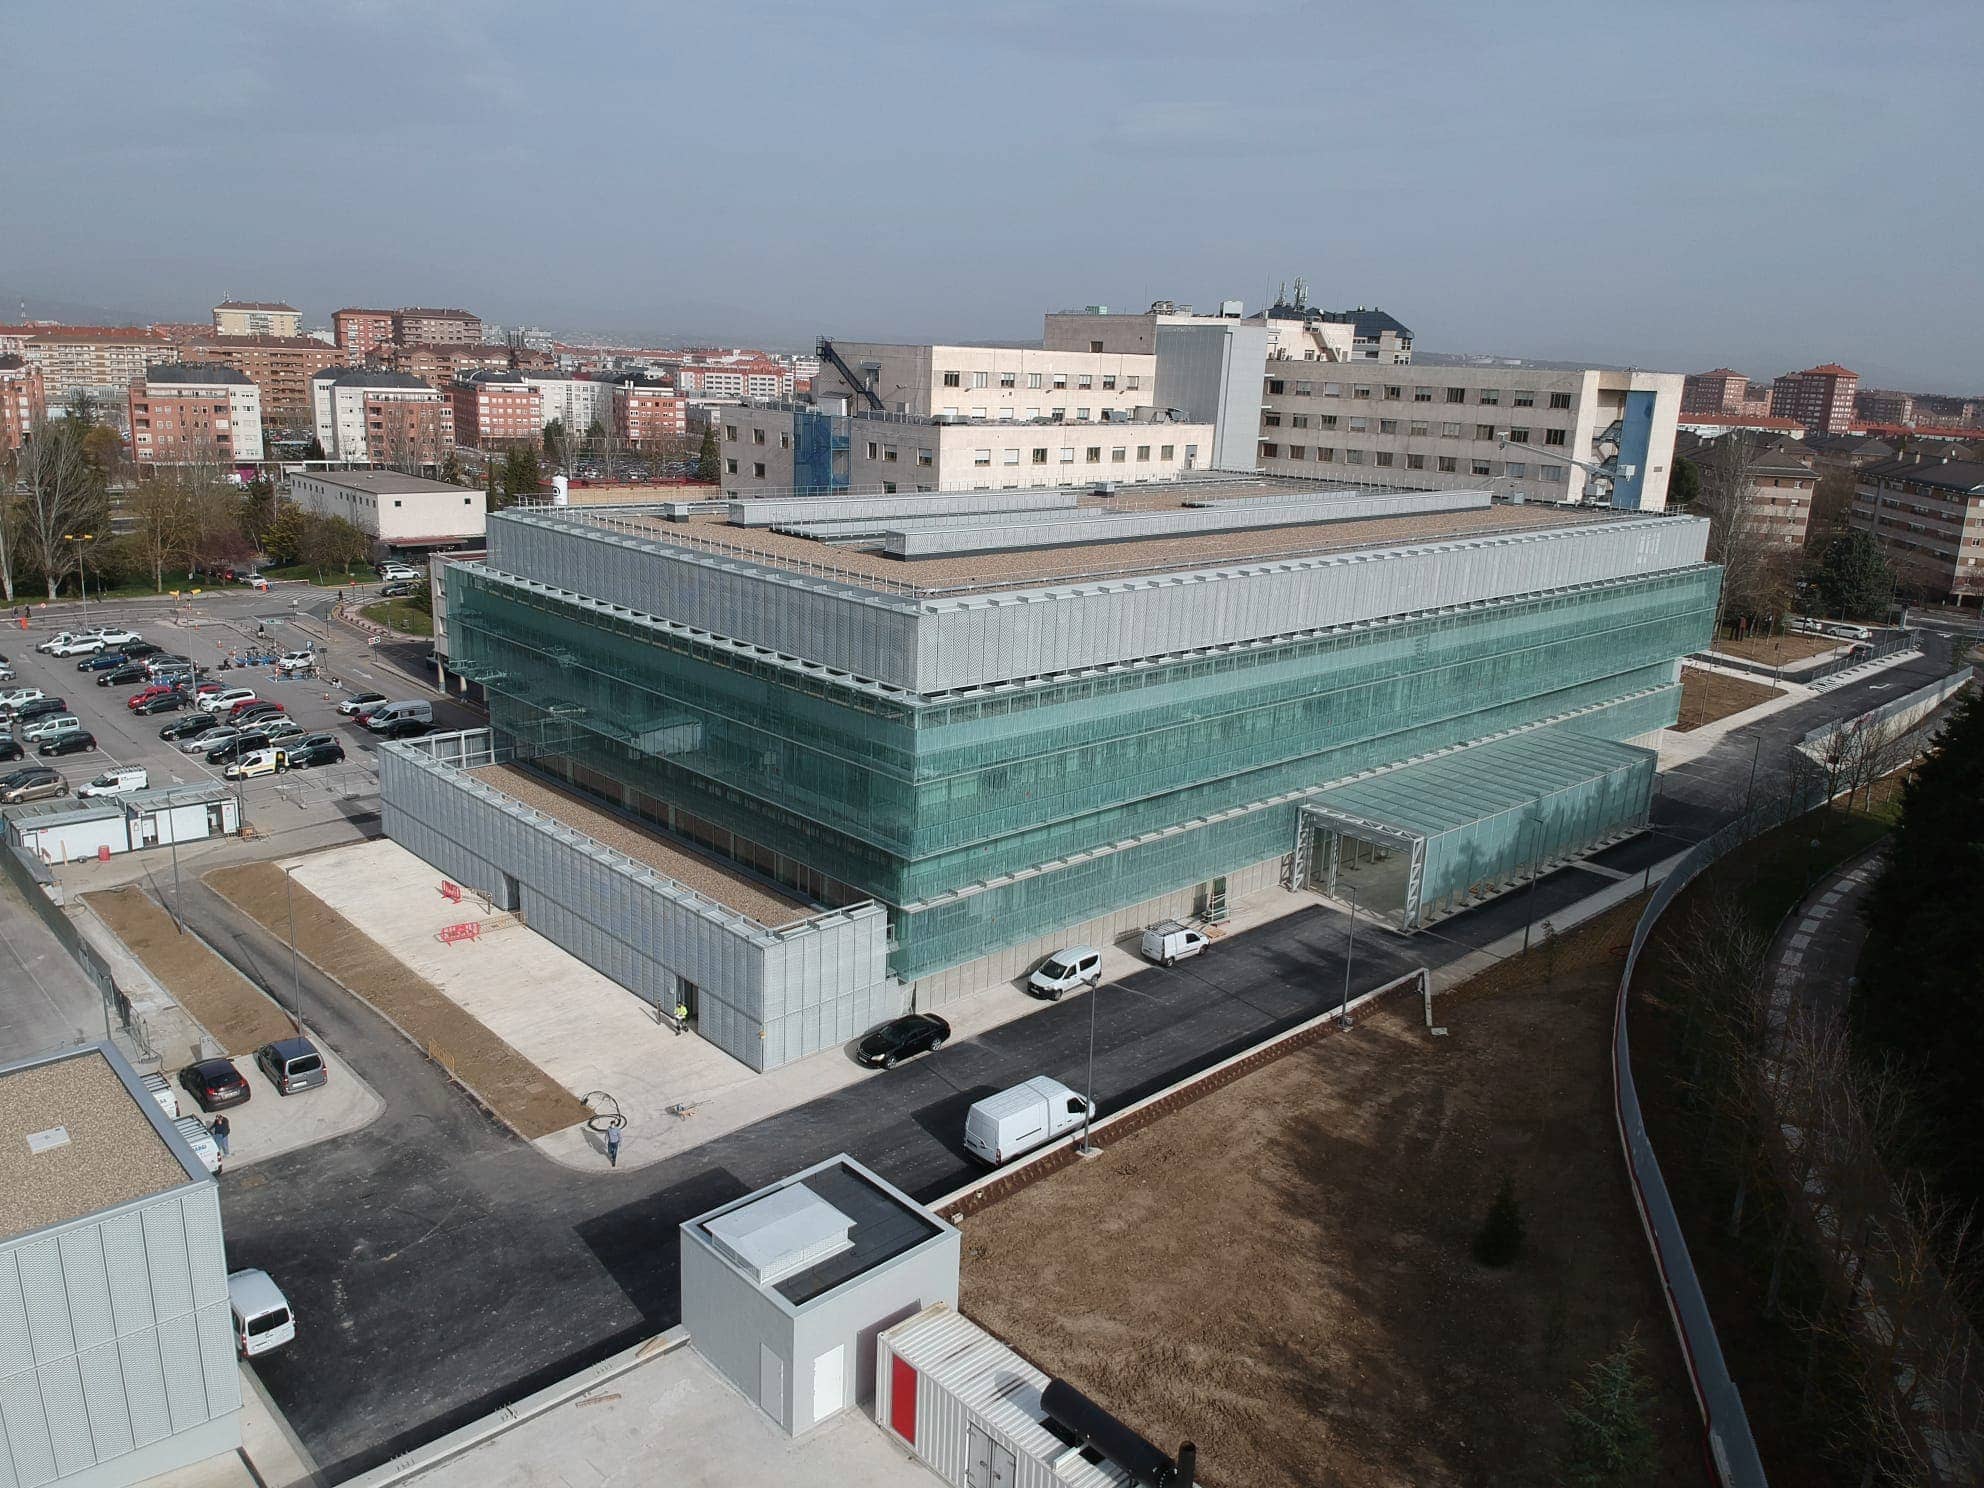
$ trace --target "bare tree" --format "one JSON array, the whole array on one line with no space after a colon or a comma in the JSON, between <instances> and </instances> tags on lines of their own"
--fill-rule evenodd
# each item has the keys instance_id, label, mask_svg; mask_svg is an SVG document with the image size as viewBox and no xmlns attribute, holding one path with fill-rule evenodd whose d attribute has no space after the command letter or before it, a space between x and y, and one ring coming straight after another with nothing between
<instances>
[{"instance_id":1,"label":"bare tree","mask_svg":"<svg viewBox=\"0 0 1984 1488\"><path fill-rule=\"evenodd\" d=\"M1788 562L1776 551L1769 526L1755 497L1750 449L1739 433L1721 436L1697 464L1701 472L1701 489L1694 508L1710 521L1707 557L1723 569L1716 616L1716 634L1730 615L1753 617L1776 615L1780 610L1789 590Z\"/></svg>"},{"instance_id":2,"label":"bare tree","mask_svg":"<svg viewBox=\"0 0 1984 1488\"><path fill-rule=\"evenodd\" d=\"M19 451L13 450L0 455L0 590L10 607L15 598L14 557L19 525Z\"/></svg>"},{"instance_id":3,"label":"bare tree","mask_svg":"<svg viewBox=\"0 0 1984 1488\"><path fill-rule=\"evenodd\" d=\"M18 463L21 490L22 546L45 577L48 599L53 602L61 575L74 558L71 551L72 535L98 527L106 514L106 499L99 472L92 465L85 452L82 439L64 425L52 423L20 451Z\"/></svg>"},{"instance_id":4,"label":"bare tree","mask_svg":"<svg viewBox=\"0 0 1984 1488\"><path fill-rule=\"evenodd\" d=\"M124 513L131 523L131 537L152 574L155 593L164 591L164 569L183 548L188 514L187 487L176 469L161 466L137 483L124 502Z\"/></svg>"}]
</instances>

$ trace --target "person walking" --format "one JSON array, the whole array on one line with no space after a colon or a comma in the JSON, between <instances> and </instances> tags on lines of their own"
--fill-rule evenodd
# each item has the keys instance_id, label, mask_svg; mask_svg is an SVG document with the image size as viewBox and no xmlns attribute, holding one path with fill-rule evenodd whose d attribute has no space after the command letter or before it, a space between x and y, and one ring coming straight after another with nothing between
<instances>
[{"instance_id":1,"label":"person walking","mask_svg":"<svg viewBox=\"0 0 1984 1488\"><path fill-rule=\"evenodd\" d=\"M225 1114L221 1113L215 1116L209 1128L223 1159L230 1155L230 1146L231 1124Z\"/></svg>"},{"instance_id":2,"label":"person walking","mask_svg":"<svg viewBox=\"0 0 1984 1488\"><path fill-rule=\"evenodd\" d=\"M617 1167L617 1159L621 1142L621 1127L616 1124L608 1127L606 1134L606 1151L610 1167Z\"/></svg>"},{"instance_id":3,"label":"person walking","mask_svg":"<svg viewBox=\"0 0 1984 1488\"><path fill-rule=\"evenodd\" d=\"M674 1031L679 1036L684 1032L689 1016L689 1011L684 1001L678 1001L674 1011L675 1024Z\"/></svg>"}]
</instances>

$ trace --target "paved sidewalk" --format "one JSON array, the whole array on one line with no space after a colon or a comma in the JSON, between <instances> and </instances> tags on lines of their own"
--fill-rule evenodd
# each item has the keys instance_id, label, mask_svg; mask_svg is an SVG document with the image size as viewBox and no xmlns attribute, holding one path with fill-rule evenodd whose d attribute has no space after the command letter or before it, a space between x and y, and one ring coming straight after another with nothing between
<instances>
[{"instance_id":1,"label":"paved sidewalk","mask_svg":"<svg viewBox=\"0 0 1984 1488\"><path fill-rule=\"evenodd\" d=\"M142 1480L134 1488L299 1488L313 1481L317 1468L248 1364L237 1361L242 1397L240 1420L242 1442L239 1451L216 1456L179 1470Z\"/></svg>"}]
</instances>

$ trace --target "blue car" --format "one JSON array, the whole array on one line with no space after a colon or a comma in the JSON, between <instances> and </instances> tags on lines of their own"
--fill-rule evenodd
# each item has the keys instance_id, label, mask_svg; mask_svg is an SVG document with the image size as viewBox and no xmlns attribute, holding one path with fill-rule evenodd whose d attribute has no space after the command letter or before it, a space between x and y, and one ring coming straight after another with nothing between
<instances>
[{"instance_id":1,"label":"blue car","mask_svg":"<svg viewBox=\"0 0 1984 1488\"><path fill-rule=\"evenodd\" d=\"M129 658L124 651L104 651L77 663L77 670L86 672L109 670L126 664Z\"/></svg>"}]
</instances>

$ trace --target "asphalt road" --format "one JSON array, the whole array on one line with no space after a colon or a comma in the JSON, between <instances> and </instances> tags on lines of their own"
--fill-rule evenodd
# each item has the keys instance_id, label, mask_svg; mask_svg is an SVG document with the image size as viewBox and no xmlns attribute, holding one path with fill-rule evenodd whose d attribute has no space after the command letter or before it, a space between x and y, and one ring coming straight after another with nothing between
<instances>
[{"instance_id":1,"label":"asphalt road","mask_svg":"<svg viewBox=\"0 0 1984 1488\"><path fill-rule=\"evenodd\" d=\"M963 1112L975 1098L1039 1073L1084 1086L1091 1011L1097 1020L1095 1092L1100 1109L1113 1109L1339 1002L1347 921L1320 905L1223 941L1214 952L1169 971L1155 967L1013 1022L647 1169L586 1175L552 1164L493 1124L396 1033L304 967L303 1014L386 1099L386 1113L366 1130L229 1175L222 1192L231 1266L263 1266L278 1278L298 1312L300 1339L255 1367L332 1481L366 1469L676 1321L677 1225L693 1214L836 1152L848 1151L918 1197L934 1198L975 1172L960 1147ZM1623 876L1681 849L1741 809L1753 759L1771 755L1825 718L1849 715L1941 673L1935 662L1918 662L1842 688L1738 733L1663 781L1654 834L1618 846L1595 861ZM1407 941L1359 925L1352 988L1361 992L1415 965L1441 965L1603 887L1605 876L1573 867ZM189 885L181 908L196 930L263 985L287 984L287 954L199 885Z\"/></svg>"}]
</instances>

